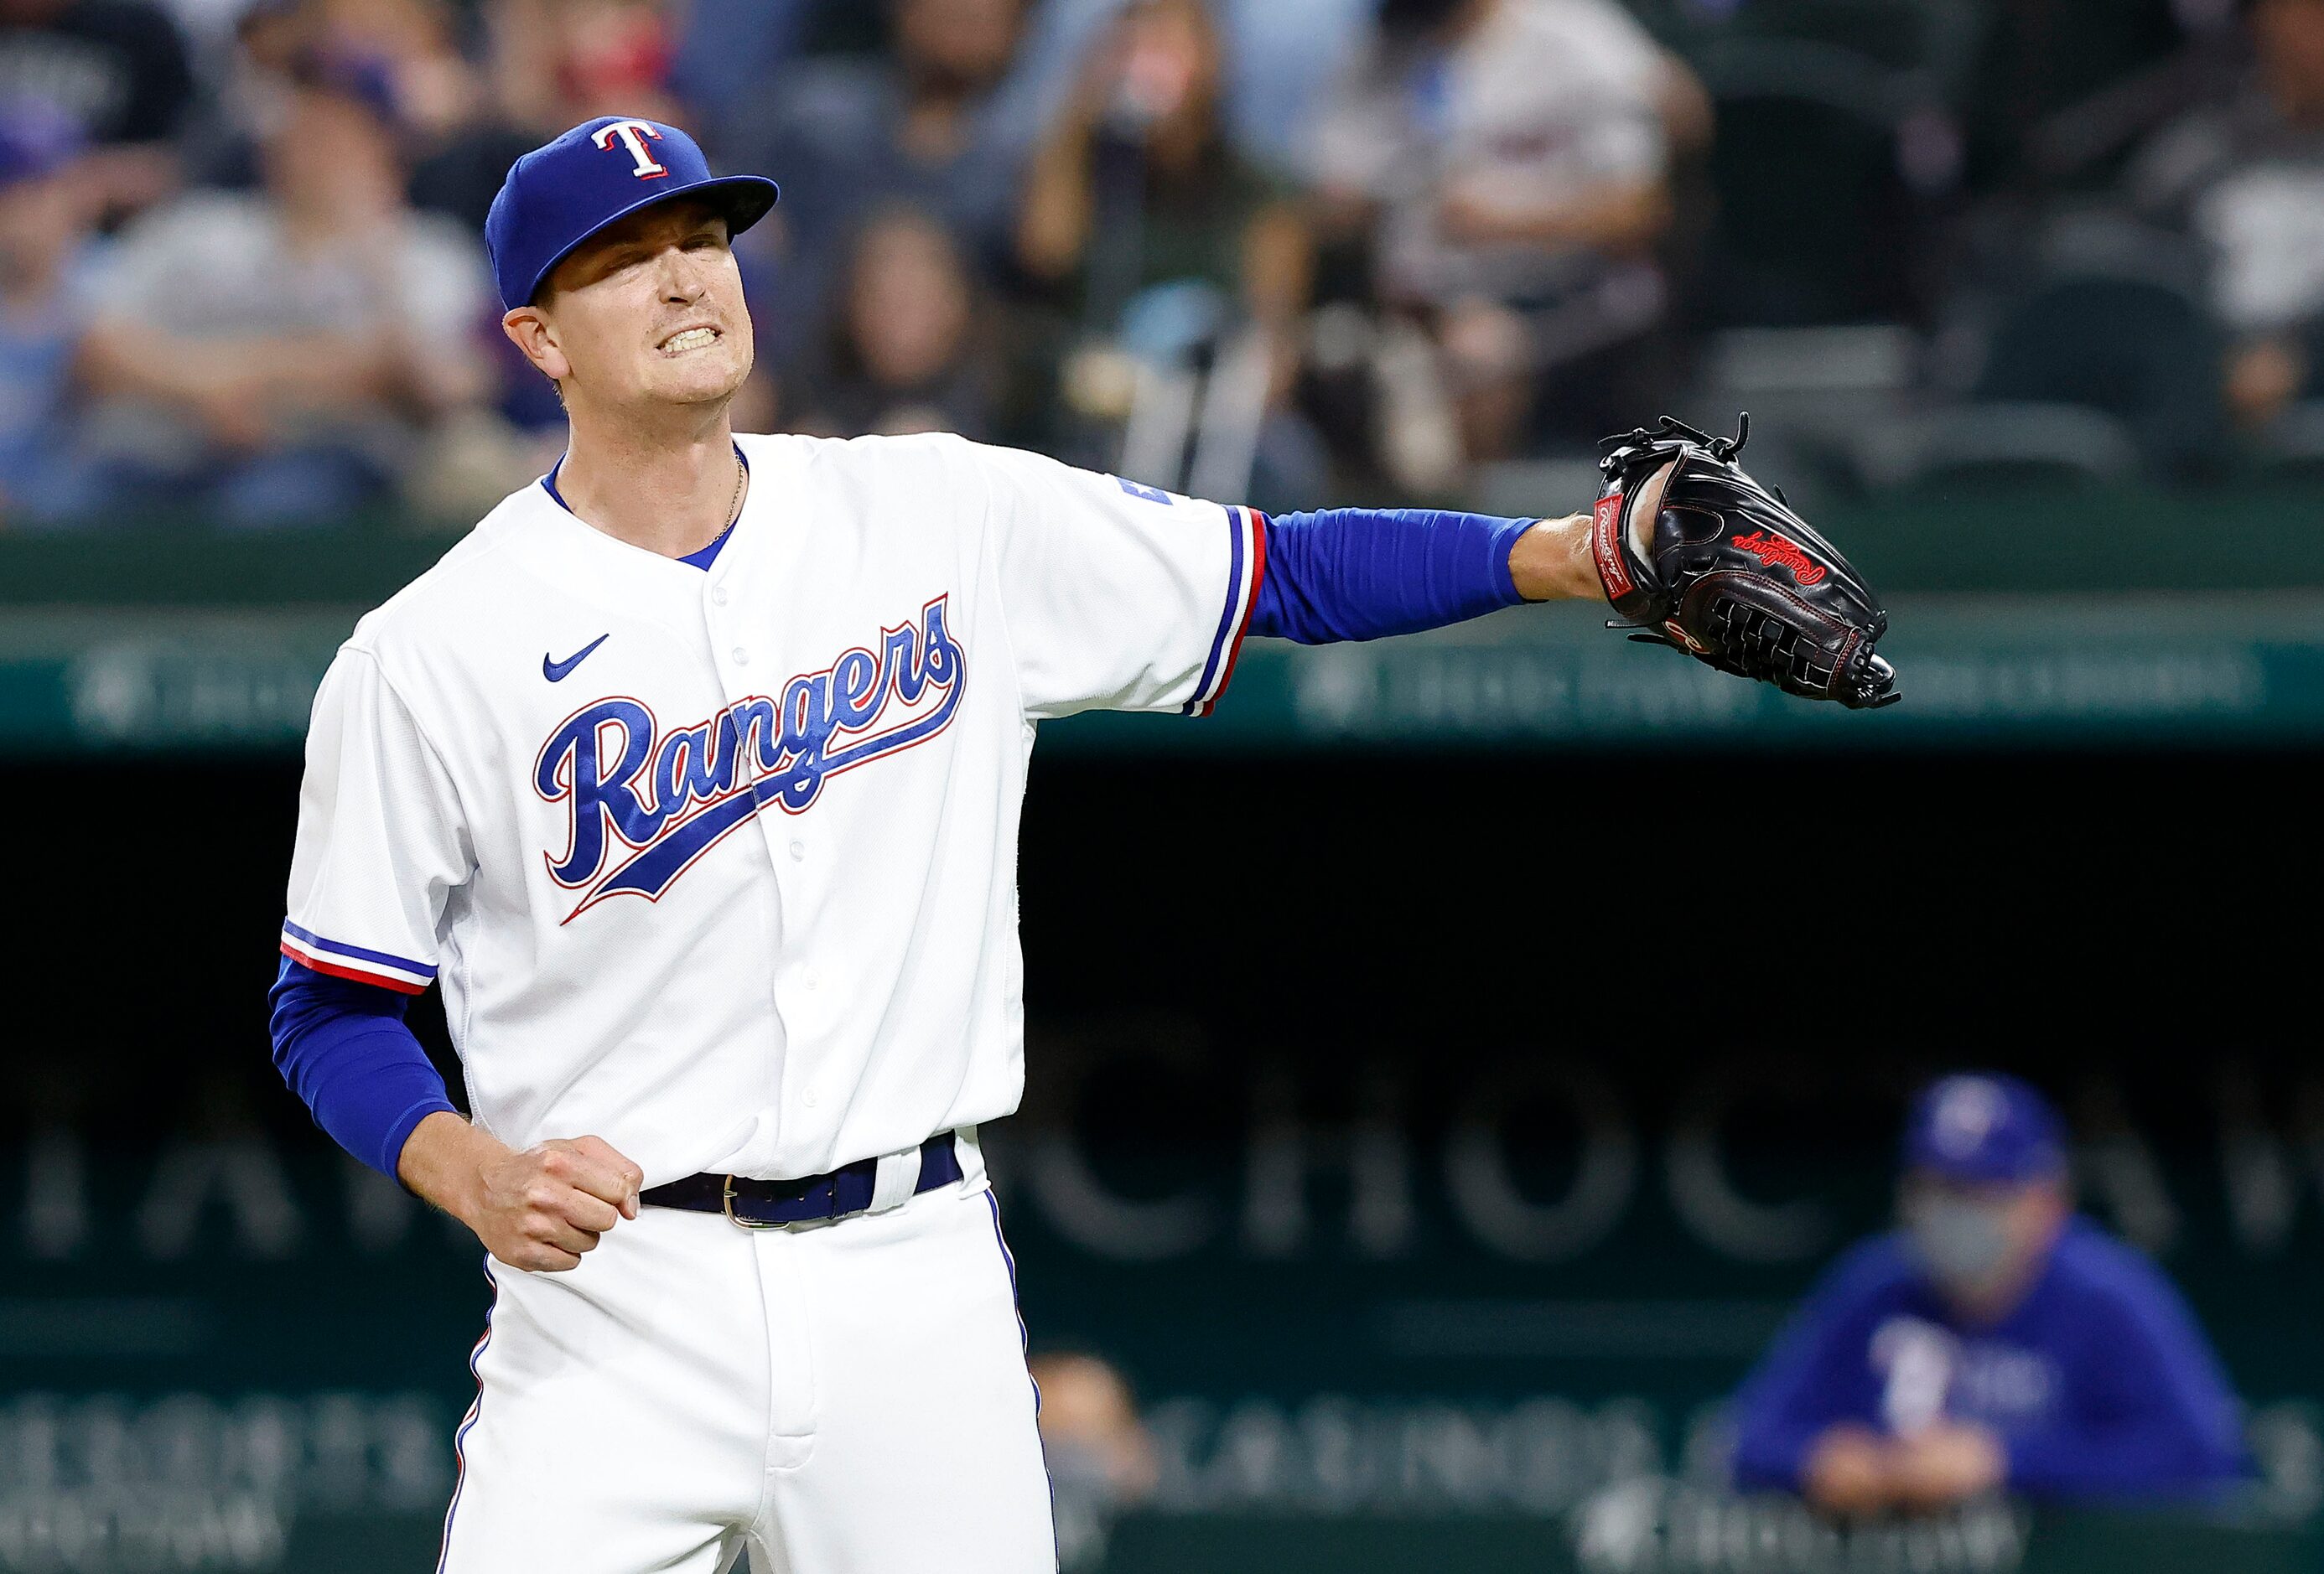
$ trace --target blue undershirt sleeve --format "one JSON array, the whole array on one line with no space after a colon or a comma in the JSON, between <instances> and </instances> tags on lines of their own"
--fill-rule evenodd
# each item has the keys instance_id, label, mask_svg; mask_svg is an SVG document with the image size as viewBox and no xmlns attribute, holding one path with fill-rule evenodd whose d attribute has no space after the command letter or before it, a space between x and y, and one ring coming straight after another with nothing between
<instances>
[{"instance_id":1,"label":"blue undershirt sleeve","mask_svg":"<svg viewBox=\"0 0 2324 1574\"><path fill-rule=\"evenodd\" d=\"M1517 538L1538 521L1417 509L1376 510L1341 509L1270 518L1267 520L1265 569L1248 624L1250 633L1311 644L1377 639L1461 622L1521 602L1508 563Z\"/></svg>"},{"instance_id":2,"label":"blue undershirt sleeve","mask_svg":"<svg viewBox=\"0 0 2324 1574\"><path fill-rule=\"evenodd\" d=\"M409 998L389 989L327 976L285 956L270 996L273 1060L280 1072L327 1132L357 1159L392 1179L397 1179L397 1162L405 1142L420 1119L438 1110L456 1113L440 1075L403 1019Z\"/></svg>"}]
</instances>

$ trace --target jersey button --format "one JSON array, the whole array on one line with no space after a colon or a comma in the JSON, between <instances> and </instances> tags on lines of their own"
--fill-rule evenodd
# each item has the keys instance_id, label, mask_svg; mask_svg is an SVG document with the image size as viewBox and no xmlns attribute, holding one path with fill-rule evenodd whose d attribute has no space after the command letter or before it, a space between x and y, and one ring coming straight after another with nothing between
<instances>
[{"instance_id":1,"label":"jersey button","mask_svg":"<svg viewBox=\"0 0 2324 1574\"><path fill-rule=\"evenodd\" d=\"M736 666L746 666L750 658L746 649L739 646L733 649L731 654L732 659Z\"/></svg>"},{"instance_id":2,"label":"jersey button","mask_svg":"<svg viewBox=\"0 0 2324 1574\"><path fill-rule=\"evenodd\" d=\"M819 1095L815 1090L809 1089L803 1093L803 1103L812 1109L819 1104Z\"/></svg>"},{"instance_id":3,"label":"jersey button","mask_svg":"<svg viewBox=\"0 0 2324 1574\"><path fill-rule=\"evenodd\" d=\"M714 603L722 606L726 605L728 599L728 594L724 586L715 586L711 593L711 598Z\"/></svg>"},{"instance_id":4,"label":"jersey button","mask_svg":"<svg viewBox=\"0 0 2324 1574\"><path fill-rule=\"evenodd\" d=\"M794 841L788 844L788 853L794 861L802 861L805 856L806 851L803 842Z\"/></svg>"}]
</instances>

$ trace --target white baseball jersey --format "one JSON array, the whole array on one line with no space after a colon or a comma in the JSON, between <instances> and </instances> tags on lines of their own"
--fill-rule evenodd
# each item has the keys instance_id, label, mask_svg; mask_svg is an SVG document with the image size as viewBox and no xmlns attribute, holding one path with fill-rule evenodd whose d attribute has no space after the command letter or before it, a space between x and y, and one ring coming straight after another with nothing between
<instances>
[{"instance_id":1,"label":"white baseball jersey","mask_svg":"<svg viewBox=\"0 0 2324 1574\"><path fill-rule=\"evenodd\" d=\"M707 571L627 545L581 522L539 483L508 498L438 565L358 625L325 678L315 704L282 948L318 970L414 993L438 979L477 1121L512 1146L595 1133L640 1164L650 1185L700 1171L779 1179L820 1173L1012 1111L1021 1091L1021 975L1014 890L1019 805L1036 723L1092 707L1205 713L1228 681L1262 568L1264 525L1252 515L954 438L740 437L751 482L740 520Z\"/></svg>"}]
</instances>

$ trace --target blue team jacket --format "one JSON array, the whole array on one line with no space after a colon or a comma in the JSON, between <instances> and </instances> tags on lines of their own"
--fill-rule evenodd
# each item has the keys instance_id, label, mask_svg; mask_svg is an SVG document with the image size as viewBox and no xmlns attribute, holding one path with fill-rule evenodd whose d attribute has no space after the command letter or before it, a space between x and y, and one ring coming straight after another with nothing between
<instances>
[{"instance_id":1,"label":"blue team jacket","mask_svg":"<svg viewBox=\"0 0 2324 1574\"><path fill-rule=\"evenodd\" d=\"M1991 1327L1967 1326L1945 1305L1897 1234L1863 1241L1829 1271L1739 1392L1734 1473L1738 1487L1796 1490L1812 1441L1829 1425L1849 1421L1892 1431L1933 1413L1992 1427L2006 1447L2009 1489L2034 1498L2190 1497L2246 1473L2238 1404L2200 1330L2172 1284L2148 1259L2079 1218L2067 1228L2048 1266L2020 1307Z\"/></svg>"}]
</instances>

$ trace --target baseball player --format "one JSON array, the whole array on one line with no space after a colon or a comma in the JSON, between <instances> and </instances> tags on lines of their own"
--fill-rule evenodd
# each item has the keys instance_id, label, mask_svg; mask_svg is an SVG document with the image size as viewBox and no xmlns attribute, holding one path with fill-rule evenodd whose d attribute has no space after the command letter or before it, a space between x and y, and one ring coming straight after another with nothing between
<instances>
[{"instance_id":1,"label":"baseball player","mask_svg":"<svg viewBox=\"0 0 2324 1574\"><path fill-rule=\"evenodd\" d=\"M1208 713L1247 635L1354 640L1451 622L1522 601L1618 594L1708 659L1866 704L1871 630L1849 630L1847 660L1774 670L1703 620L1729 601L1689 592L1706 563L1798 589L1793 643L1804 650L1846 621L1825 593L1852 578L1819 541L1674 557L1678 502L1748 481L1691 435L1626 439L1596 514L1535 521L1411 511L1261 516L944 436L837 441L733 433L727 406L752 364L752 329L730 243L777 200L765 179L714 176L683 132L612 116L581 124L517 161L485 226L510 337L566 403L570 446L549 474L504 501L432 569L360 622L326 676L314 706L272 1021L277 1065L337 1141L475 1231L494 1289L438 1571L626 1574L753 1568L817 1573L1053 1569L1049 1510L1009 1263L975 1134L1019 1101L1022 1013L1014 884L1018 813L1038 723L1093 707ZM462 1118L401 1019L404 1001L438 983L474 1118Z\"/></svg>"}]
</instances>

